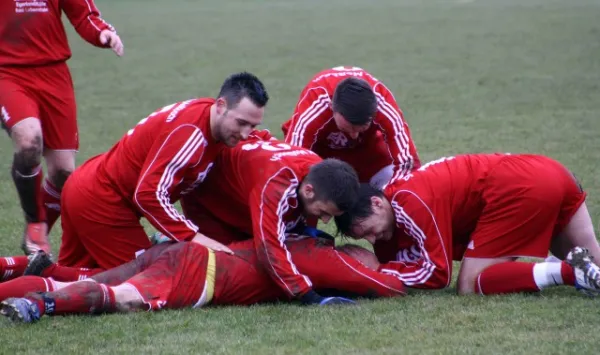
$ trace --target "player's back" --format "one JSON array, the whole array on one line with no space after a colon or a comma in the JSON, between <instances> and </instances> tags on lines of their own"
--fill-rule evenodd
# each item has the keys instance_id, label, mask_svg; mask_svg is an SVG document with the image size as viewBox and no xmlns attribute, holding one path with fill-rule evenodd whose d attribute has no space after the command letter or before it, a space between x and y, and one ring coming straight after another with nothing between
<instances>
[{"instance_id":1,"label":"player's back","mask_svg":"<svg viewBox=\"0 0 600 355\"><path fill-rule=\"evenodd\" d=\"M442 158L429 162L405 177L395 181L386 187L385 193L388 197L397 196L394 200L401 203L402 199L406 199L412 203L426 204L432 211L435 206L447 206L449 213L451 213L454 233L457 238L467 237L474 228L477 220L485 204L482 195L488 173L507 155L503 154L470 154Z\"/></svg>"},{"instance_id":2,"label":"player's back","mask_svg":"<svg viewBox=\"0 0 600 355\"><path fill-rule=\"evenodd\" d=\"M34 1L5 0L0 2L0 66L23 65L37 65L66 60L71 55L68 48L66 34L61 19L60 0ZM60 46L51 48L45 45L45 40Z\"/></svg>"},{"instance_id":3,"label":"player's back","mask_svg":"<svg viewBox=\"0 0 600 355\"><path fill-rule=\"evenodd\" d=\"M111 150L99 157L102 161L98 169L98 176L119 191L121 195L129 199L133 198L140 177L147 172L151 164L156 162L148 159L157 155L160 150L169 149L171 144L176 147L172 155L173 163L168 167L172 169L182 168L176 164L182 163L195 151L207 146L209 142L214 142L210 132L209 114L213 99L194 99L166 106L160 110L143 119L133 128L128 131L119 142L114 145ZM173 143L182 136L185 137L186 144L182 146ZM187 184L179 184L183 188Z\"/></svg>"},{"instance_id":4,"label":"player's back","mask_svg":"<svg viewBox=\"0 0 600 355\"><path fill-rule=\"evenodd\" d=\"M300 180L307 174L311 166L321 161L321 157L310 151L302 148L294 147L276 140L265 141L259 138L252 138L239 144L234 148L221 151L215 162L215 166L204 182L191 193L184 197L184 204L199 203L216 218L248 234L253 234L250 206L252 195L260 192L267 182L282 171L289 170Z\"/></svg>"}]
</instances>

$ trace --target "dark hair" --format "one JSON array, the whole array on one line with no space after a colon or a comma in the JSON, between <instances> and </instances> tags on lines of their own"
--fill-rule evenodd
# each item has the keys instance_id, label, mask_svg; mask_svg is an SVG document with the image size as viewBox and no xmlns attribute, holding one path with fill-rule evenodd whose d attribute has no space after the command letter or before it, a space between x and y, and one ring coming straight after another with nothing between
<instances>
[{"instance_id":1,"label":"dark hair","mask_svg":"<svg viewBox=\"0 0 600 355\"><path fill-rule=\"evenodd\" d=\"M332 108L334 112L338 112L348 121L352 124L361 126L370 123L377 110L377 99L369 83L362 79L351 77L343 80L338 84L333 95Z\"/></svg>"},{"instance_id":2,"label":"dark hair","mask_svg":"<svg viewBox=\"0 0 600 355\"><path fill-rule=\"evenodd\" d=\"M246 97L250 99L252 103L259 107L263 107L267 104L269 97L267 92L262 82L253 74L246 72L242 72L231 75L227 78L221 87L218 98L224 97L227 102L228 108L232 108L238 105L241 100Z\"/></svg>"},{"instance_id":3,"label":"dark hair","mask_svg":"<svg viewBox=\"0 0 600 355\"><path fill-rule=\"evenodd\" d=\"M335 217L335 223L339 233L343 236L351 236L352 227L361 221L371 216L374 212L372 208L371 197L376 196L386 198L382 191L368 184L364 183L359 186L358 197L356 202L351 209L347 211L343 214Z\"/></svg>"},{"instance_id":4,"label":"dark hair","mask_svg":"<svg viewBox=\"0 0 600 355\"><path fill-rule=\"evenodd\" d=\"M347 163L337 159L329 158L319 163L312 166L304 180L306 183L310 183L314 189L315 199L322 201L330 201L334 203L339 210L344 211L349 210L356 203L359 187L360 185L357 174L353 168Z\"/></svg>"}]
</instances>

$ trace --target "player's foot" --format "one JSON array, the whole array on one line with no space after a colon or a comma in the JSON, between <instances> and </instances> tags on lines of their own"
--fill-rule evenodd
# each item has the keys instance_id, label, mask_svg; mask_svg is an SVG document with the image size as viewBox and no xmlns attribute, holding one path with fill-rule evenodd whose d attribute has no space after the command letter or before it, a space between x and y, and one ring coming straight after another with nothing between
<instances>
[{"instance_id":1,"label":"player's foot","mask_svg":"<svg viewBox=\"0 0 600 355\"><path fill-rule=\"evenodd\" d=\"M40 250L50 253L51 249L48 239L47 234L47 226L45 222L41 222L39 223L28 223L26 226L23 238L22 247L23 250L26 255L30 255Z\"/></svg>"},{"instance_id":2,"label":"player's foot","mask_svg":"<svg viewBox=\"0 0 600 355\"><path fill-rule=\"evenodd\" d=\"M572 266L574 270L576 280L575 284L576 288L587 294L596 296L600 295L600 267L593 263L590 255L587 249L579 247L574 247L569 253L566 258L566 262Z\"/></svg>"},{"instance_id":3,"label":"player's foot","mask_svg":"<svg viewBox=\"0 0 600 355\"><path fill-rule=\"evenodd\" d=\"M30 256L28 264L22 275L42 276L43 271L54 264L49 254L41 250Z\"/></svg>"},{"instance_id":4,"label":"player's foot","mask_svg":"<svg viewBox=\"0 0 600 355\"><path fill-rule=\"evenodd\" d=\"M172 241L171 239L160 232L156 232L150 236L150 240L152 245L162 244L163 243Z\"/></svg>"},{"instance_id":5,"label":"player's foot","mask_svg":"<svg viewBox=\"0 0 600 355\"><path fill-rule=\"evenodd\" d=\"M5 316L14 322L28 323L32 323L37 321L40 319L41 315L38 305L25 298L8 298L0 303L0 315Z\"/></svg>"}]
</instances>

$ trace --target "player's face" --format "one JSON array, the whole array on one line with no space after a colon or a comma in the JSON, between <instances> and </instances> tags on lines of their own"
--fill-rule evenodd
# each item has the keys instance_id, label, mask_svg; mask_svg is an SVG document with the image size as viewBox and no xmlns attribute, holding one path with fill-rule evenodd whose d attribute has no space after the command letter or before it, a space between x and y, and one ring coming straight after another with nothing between
<instances>
[{"instance_id":1,"label":"player's face","mask_svg":"<svg viewBox=\"0 0 600 355\"><path fill-rule=\"evenodd\" d=\"M339 130L351 137L353 139L357 139L359 135L369 129L371 122L360 126L352 124L348 121L339 113L335 112L333 115L336 124Z\"/></svg>"},{"instance_id":2,"label":"player's face","mask_svg":"<svg viewBox=\"0 0 600 355\"><path fill-rule=\"evenodd\" d=\"M394 227L394 216L392 211L385 207L387 202L380 197L376 196L371 198L373 214L368 217L358 221L352 228L352 236L356 239L364 239L373 244L378 241L386 241L392 238Z\"/></svg>"},{"instance_id":3,"label":"player's face","mask_svg":"<svg viewBox=\"0 0 600 355\"><path fill-rule=\"evenodd\" d=\"M317 217L326 224L334 217L342 214L343 212L339 210L337 206L331 201L324 201L315 198L313 187L311 184L302 184L300 190L300 196L302 203L304 215L307 217Z\"/></svg>"},{"instance_id":4,"label":"player's face","mask_svg":"<svg viewBox=\"0 0 600 355\"><path fill-rule=\"evenodd\" d=\"M231 108L227 108L226 100L220 97L217 101L217 115L219 116L216 136L217 140L224 142L227 146L232 147L236 145L241 140L247 139L250 133L254 128L262 123L264 112L264 107L258 107L249 99L245 97L235 106Z\"/></svg>"}]
</instances>

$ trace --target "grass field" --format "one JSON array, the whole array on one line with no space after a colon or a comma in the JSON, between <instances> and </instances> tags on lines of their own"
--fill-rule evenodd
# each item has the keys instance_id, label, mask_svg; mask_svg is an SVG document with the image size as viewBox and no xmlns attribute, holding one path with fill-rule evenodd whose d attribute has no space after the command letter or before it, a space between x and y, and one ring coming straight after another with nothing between
<instances>
[{"instance_id":1,"label":"grass field","mask_svg":"<svg viewBox=\"0 0 600 355\"><path fill-rule=\"evenodd\" d=\"M91 47L69 30L74 55L70 62L77 91L81 146L77 163L107 149L136 123L158 107L195 96L214 96L227 74L247 69L263 79L272 97L264 125L280 135L279 124L288 118L303 85L317 70L340 65L362 66L391 88L405 113L423 161L462 152L501 151L542 153L555 157L576 172L589 192L588 205L595 221L600 220L600 20L600 0L486 0L482 1L386 0L236 0L209 1L97 0L105 19L116 26L126 46L126 57L118 59L109 52ZM293 306L265 306L93 317L50 317L34 326L12 326L0 321L0 354L161 353L201 353L462 354L598 354L600 346L600 303L566 288L549 290L541 296L479 297L457 297L453 288L444 291L414 293L403 299L362 302L359 307L327 309ZM0 255L20 254L21 214L9 172L12 157L10 139L0 139ZM55 251L60 243L60 227L51 232Z\"/></svg>"}]
</instances>

